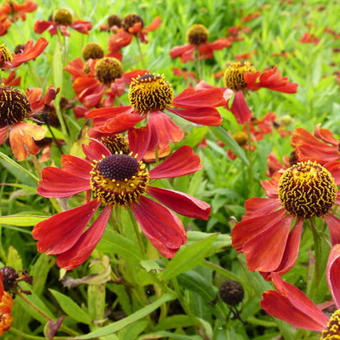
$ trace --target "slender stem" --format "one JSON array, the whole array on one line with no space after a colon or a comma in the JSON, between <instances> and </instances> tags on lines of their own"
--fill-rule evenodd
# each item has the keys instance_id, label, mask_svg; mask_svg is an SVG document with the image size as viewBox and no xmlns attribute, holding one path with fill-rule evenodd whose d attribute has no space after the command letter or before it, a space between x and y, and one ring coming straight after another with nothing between
<instances>
[{"instance_id":1,"label":"slender stem","mask_svg":"<svg viewBox=\"0 0 340 340\"><path fill-rule=\"evenodd\" d=\"M144 69L145 69L144 57L143 56L140 40L137 36L136 38L137 44L139 55L139 59L141 64Z\"/></svg>"},{"instance_id":2,"label":"slender stem","mask_svg":"<svg viewBox=\"0 0 340 340\"><path fill-rule=\"evenodd\" d=\"M35 336L25 333L20 330L13 327L11 327L9 331L9 333L13 333L15 334L23 337L23 339L42 340L46 339L46 337ZM65 340L72 339L69 337L53 337L53 339L61 340Z\"/></svg>"},{"instance_id":3,"label":"slender stem","mask_svg":"<svg viewBox=\"0 0 340 340\"><path fill-rule=\"evenodd\" d=\"M249 191L249 197L253 197L254 195L254 186L253 167L253 160L251 148L251 135L249 122L246 123L247 134L248 140L247 139L248 149L248 153L247 151L249 163L248 170Z\"/></svg>"},{"instance_id":4,"label":"slender stem","mask_svg":"<svg viewBox=\"0 0 340 340\"><path fill-rule=\"evenodd\" d=\"M40 180L42 177L42 169L40 164L36 156L36 155L33 154L31 155L33 164L37 174Z\"/></svg>"},{"instance_id":5,"label":"slender stem","mask_svg":"<svg viewBox=\"0 0 340 340\"><path fill-rule=\"evenodd\" d=\"M196 71L199 80L202 80L202 73L200 57L199 48L197 47L195 51L196 68L197 72Z\"/></svg>"},{"instance_id":6,"label":"slender stem","mask_svg":"<svg viewBox=\"0 0 340 340\"><path fill-rule=\"evenodd\" d=\"M46 124L49 131L55 144L57 147L61 155L63 154L62 148L60 144L56 138L53 132L53 131L48 123Z\"/></svg>"},{"instance_id":7,"label":"slender stem","mask_svg":"<svg viewBox=\"0 0 340 340\"><path fill-rule=\"evenodd\" d=\"M315 296L319 288L320 278L320 270L321 250L321 242L316 226L314 217L309 220L311 230L313 235L314 245L314 269L313 278L311 286L312 290L313 288L312 296L316 297Z\"/></svg>"},{"instance_id":8,"label":"slender stem","mask_svg":"<svg viewBox=\"0 0 340 340\"><path fill-rule=\"evenodd\" d=\"M134 229L137 239L138 244L140 249L143 255L145 252L145 251L139 228L139 227L131 210L132 209L128 209L129 215L134 228Z\"/></svg>"}]
</instances>

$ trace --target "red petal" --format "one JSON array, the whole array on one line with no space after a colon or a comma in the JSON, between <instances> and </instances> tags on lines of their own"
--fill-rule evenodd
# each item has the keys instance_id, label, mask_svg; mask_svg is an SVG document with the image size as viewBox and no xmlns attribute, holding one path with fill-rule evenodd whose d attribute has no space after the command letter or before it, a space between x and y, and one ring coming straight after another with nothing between
<instances>
[{"instance_id":1,"label":"red petal","mask_svg":"<svg viewBox=\"0 0 340 340\"><path fill-rule=\"evenodd\" d=\"M223 96L225 89L216 87L211 88L207 89L196 90L192 88L188 88L183 91L177 96L174 98L173 105L185 108L198 108L207 107L214 106L212 107L223 105L224 101Z\"/></svg>"},{"instance_id":2,"label":"red petal","mask_svg":"<svg viewBox=\"0 0 340 340\"><path fill-rule=\"evenodd\" d=\"M318 124L315 129L314 132L315 137L316 137L328 143L337 147L339 143L337 139L333 136L332 132L326 129L322 129L320 125L321 124ZM340 155L339 156L340 158Z\"/></svg>"},{"instance_id":3,"label":"red petal","mask_svg":"<svg viewBox=\"0 0 340 340\"><path fill-rule=\"evenodd\" d=\"M209 216L211 210L210 205L205 202L195 198L187 194L172 190L165 189L149 186L147 192L163 204L178 213L185 216L207 220Z\"/></svg>"},{"instance_id":4,"label":"red petal","mask_svg":"<svg viewBox=\"0 0 340 340\"><path fill-rule=\"evenodd\" d=\"M285 251L290 229L294 217L290 216L284 216L281 220L274 223L272 222L269 227L265 228L265 230L251 239L243 245L243 251L247 261L247 266L250 271L261 271L268 272L275 271L281 263Z\"/></svg>"},{"instance_id":5,"label":"red petal","mask_svg":"<svg viewBox=\"0 0 340 340\"><path fill-rule=\"evenodd\" d=\"M270 180L260 181L261 184L264 190L265 194L269 197L273 198L278 197L278 192L279 182L281 175L281 173L275 173L271 179Z\"/></svg>"},{"instance_id":6,"label":"red petal","mask_svg":"<svg viewBox=\"0 0 340 340\"><path fill-rule=\"evenodd\" d=\"M243 247L246 242L254 238L258 235L263 232L268 228L284 219L285 211L286 210L282 209L277 211L269 213L265 215L260 215L253 217L244 219L240 222L235 225L232 231L232 245L239 253L244 251Z\"/></svg>"},{"instance_id":7,"label":"red petal","mask_svg":"<svg viewBox=\"0 0 340 340\"><path fill-rule=\"evenodd\" d=\"M40 34L42 33L52 26L57 26L54 24L55 23L51 21L37 20L34 25L34 32Z\"/></svg>"},{"instance_id":8,"label":"red petal","mask_svg":"<svg viewBox=\"0 0 340 340\"><path fill-rule=\"evenodd\" d=\"M340 219L335 216L331 214L328 214L324 216L324 220L325 219L330 232L330 238L333 246L334 245L340 243Z\"/></svg>"},{"instance_id":9,"label":"red petal","mask_svg":"<svg viewBox=\"0 0 340 340\"><path fill-rule=\"evenodd\" d=\"M78 21L74 21L70 26L74 29L84 34L88 34L88 31L91 30L92 26L92 23L88 21L76 20Z\"/></svg>"},{"instance_id":10,"label":"red petal","mask_svg":"<svg viewBox=\"0 0 340 340\"><path fill-rule=\"evenodd\" d=\"M246 213L243 217L243 219L264 215L270 214L276 210L281 206L281 202L276 198L249 198L245 203Z\"/></svg>"},{"instance_id":11,"label":"red petal","mask_svg":"<svg viewBox=\"0 0 340 340\"><path fill-rule=\"evenodd\" d=\"M91 162L95 160L99 160L102 159L103 154L105 157L111 155L111 153L108 148L98 141L94 139L92 139L88 145L82 145L83 152L85 153L87 159Z\"/></svg>"},{"instance_id":12,"label":"red petal","mask_svg":"<svg viewBox=\"0 0 340 340\"><path fill-rule=\"evenodd\" d=\"M45 167L42 172L42 179L39 183L39 188L38 186L37 193L42 196L48 198L59 197L69 197L81 192L91 189L89 178L87 179L81 178L78 176L59 169L54 167Z\"/></svg>"},{"instance_id":13,"label":"red petal","mask_svg":"<svg viewBox=\"0 0 340 340\"><path fill-rule=\"evenodd\" d=\"M170 111L183 118L187 120L198 124L212 126L216 126L220 125L223 119L222 118L218 111L218 110L213 107L203 107L201 108L192 108L188 109L174 108L166 108Z\"/></svg>"},{"instance_id":14,"label":"red petal","mask_svg":"<svg viewBox=\"0 0 340 340\"><path fill-rule=\"evenodd\" d=\"M143 196L141 196L138 204L134 203L131 207L138 222L145 235L150 241L159 251L164 257L173 257L178 250L186 241L186 233L181 222L176 215L161 205Z\"/></svg>"},{"instance_id":15,"label":"red petal","mask_svg":"<svg viewBox=\"0 0 340 340\"><path fill-rule=\"evenodd\" d=\"M327 282L333 298L336 302L337 308L340 308L340 244L336 244L338 245L333 246L329 255L326 272Z\"/></svg>"},{"instance_id":16,"label":"red petal","mask_svg":"<svg viewBox=\"0 0 340 340\"><path fill-rule=\"evenodd\" d=\"M149 33L148 32L156 30L161 24L162 20L159 16L155 17L150 25L142 29L144 30L141 30L145 33Z\"/></svg>"},{"instance_id":17,"label":"red petal","mask_svg":"<svg viewBox=\"0 0 340 340\"><path fill-rule=\"evenodd\" d=\"M61 168L62 170L79 177L84 179L89 180L90 176L90 172L92 169L91 163L86 160L70 155L62 155L61 164Z\"/></svg>"},{"instance_id":18,"label":"red petal","mask_svg":"<svg viewBox=\"0 0 340 340\"><path fill-rule=\"evenodd\" d=\"M322 331L327 325L327 318L314 304L314 306L312 314L308 314L304 309L301 310L297 308L291 302L286 295L276 291L271 290L263 293L261 304L261 308L265 310L267 313L296 327L316 331ZM317 317L322 317L318 321ZM321 320L326 321L322 323ZM305 299L309 299L306 296ZM287 285L289 283L284 283Z\"/></svg>"},{"instance_id":19,"label":"red petal","mask_svg":"<svg viewBox=\"0 0 340 340\"><path fill-rule=\"evenodd\" d=\"M183 146L180 148L167 159L150 171L150 178L155 179L175 177L183 176L189 174L191 174L199 170L203 167L200 163L200 158L193 151L191 147L187 146Z\"/></svg>"},{"instance_id":20,"label":"red petal","mask_svg":"<svg viewBox=\"0 0 340 340\"><path fill-rule=\"evenodd\" d=\"M128 133L129 147L130 149L133 153L138 155L138 156L137 160L141 160L145 154L149 146L150 141L151 137L151 131L150 129L147 125L146 127L142 127L138 129L133 128L129 129Z\"/></svg>"},{"instance_id":21,"label":"red petal","mask_svg":"<svg viewBox=\"0 0 340 340\"><path fill-rule=\"evenodd\" d=\"M71 270L77 267L87 260L96 246L100 240L103 234L112 210L112 207L108 206L104 208L104 209L93 224L83 233L77 242L67 251L63 253L58 256L57 261L58 266L67 270Z\"/></svg>"},{"instance_id":22,"label":"red petal","mask_svg":"<svg viewBox=\"0 0 340 340\"><path fill-rule=\"evenodd\" d=\"M193 46L190 44L184 44L186 45L178 46L177 46L171 49L171 52L170 50L169 54L171 58L176 58L180 56L184 53L188 51L193 50Z\"/></svg>"},{"instance_id":23,"label":"red petal","mask_svg":"<svg viewBox=\"0 0 340 340\"><path fill-rule=\"evenodd\" d=\"M238 123L239 124L243 124L250 121L251 117L252 117L252 113L248 106L246 102L242 91L237 91L234 97L234 99L231 107L230 110L234 115Z\"/></svg>"},{"instance_id":24,"label":"red petal","mask_svg":"<svg viewBox=\"0 0 340 340\"><path fill-rule=\"evenodd\" d=\"M76 208L59 213L37 224L33 229L32 234L34 239L38 240L37 248L39 252L47 252L52 255L62 253L68 250L78 241L87 225L100 205L100 202L93 200L88 203Z\"/></svg>"},{"instance_id":25,"label":"red petal","mask_svg":"<svg viewBox=\"0 0 340 340\"><path fill-rule=\"evenodd\" d=\"M139 74L140 76L151 73L149 72L151 71L145 70L137 69L132 71L124 73L122 77L127 84L130 84L132 80L138 78Z\"/></svg>"},{"instance_id":26,"label":"red petal","mask_svg":"<svg viewBox=\"0 0 340 340\"><path fill-rule=\"evenodd\" d=\"M26 43L24 50L22 53L14 55L12 62L13 66L16 67L22 64L23 63L33 59L40 55L44 50L48 44L48 42L45 38L41 37L37 40L37 41L35 45L33 47L33 41L31 40Z\"/></svg>"},{"instance_id":27,"label":"red petal","mask_svg":"<svg viewBox=\"0 0 340 340\"><path fill-rule=\"evenodd\" d=\"M0 128L0 146L6 139L8 134L9 126L4 126L6 127Z\"/></svg>"}]
</instances>

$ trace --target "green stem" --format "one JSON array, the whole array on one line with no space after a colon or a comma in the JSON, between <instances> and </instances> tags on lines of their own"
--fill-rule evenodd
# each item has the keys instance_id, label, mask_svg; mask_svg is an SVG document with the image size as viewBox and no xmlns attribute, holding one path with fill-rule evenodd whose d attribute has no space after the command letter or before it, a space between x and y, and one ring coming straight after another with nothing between
<instances>
[{"instance_id":1,"label":"green stem","mask_svg":"<svg viewBox=\"0 0 340 340\"><path fill-rule=\"evenodd\" d=\"M140 231L139 227L131 210L132 209L128 209L129 215L134 228L134 229L137 239L138 244L140 249L143 255L144 253L145 255L145 251L142 238L141 237Z\"/></svg>"},{"instance_id":2,"label":"green stem","mask_svg":"<svg viewBox=\"0 0 340 340\"><path fill-rule=\"evenodd\" d=\"M249 122L247 122L246 125L247 132L247 136L248 152L247 151L249 164L248 168L248 172L249 190L249 197L253 197L254 195L254 186L253 167L253 160L251 148L251 135Z\"/></svg>"},{"instance_id":3,"label":"green stem","mask_svg":"<svg viewBox=\"0 0 340 340\"><path fill-rule=\"evenodd\" d=\"M200 57L199 48L197 47L195 51L195 55L196 65L197 75L199 80L202 80L202 73Z\"/></svg>"},{"instance_id":4,"label":"green stem","mask_svg":"<svg viewBox=\"0 0 340 340\"><path fill-rule=\"evenodd\" d=\"M13 333L20 336L24 339L41 340L41 339L46 340L46 337L43 337L30 335L21 331L20 330L13 327L12 326L8 333ZM67 337L53 337L53 339L62 340L68 340L73 338Z\"/></svg>"},{"instance_id":5,"label":"green stem","mask_svg":"<svg viewBox=\"0 0 340 340\"><path fill-rule=\"evenodd\" d=\"M138 37L136 37L137 44L139 55L139 59L142 66L142 68L146 69L144 68L147 68L145 66L144 59L143 55L140 41Z\"/></svg>"},{"instance_id":6,"label":"green stem","mask_svg":"<svg viewBox=\"0 0 340 340\"><path fill-rule=\"evenodd\" d=\"M63 152L60 144L56 138L53 132L53 131L48 123L46 124L49 131L52 137L52 139L57 147L61 155L63 154Z\"/></svg>"},{"instance_id":7,"label":"green stem","mask_svg":"<svg viewBox=\"0 0 340 340\"><path fill-rule=\"evenodd\" d=\"M42 169L40 164L36 156L36 155L33 154L31 155L33 164L36 172L40 180L42 177Z\"/></svg>"},{"instance_id":8,"label":"green stem","mask_svg":"<svg viewBox=\"0 0 340 340\"><path fill-rule=\"evenodd\" d=\"M321 242L317 229L314 218L313 218L309 220L309 225L313 235L314 245L314 267L313 278L311 282L310 289L312 289L312 297L316 298L315 297L318 291L320 282L320 271L321 249Z\"/></svg>"}]
</instances>

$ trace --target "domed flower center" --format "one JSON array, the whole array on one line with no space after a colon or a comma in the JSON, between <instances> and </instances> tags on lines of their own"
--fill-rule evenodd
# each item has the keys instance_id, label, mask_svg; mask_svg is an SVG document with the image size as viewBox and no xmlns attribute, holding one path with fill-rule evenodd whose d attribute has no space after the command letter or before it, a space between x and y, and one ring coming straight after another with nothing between
<instances>
[{"instance_id":1,"label":"domed flower center","mask_svg":"<svg viewBox=\"0 0 340 340\"><path fill-rule=\"evenodd\" d=\"M336 310L332 315L327 325L327 329L323 330L322 333L320 340L332 340L339 339L340 337L340 310Z\"/></svg>"},{"instance_id":2,"label":"domed flower center","mask_svg":"<svg viewBox=\"0 0 340 340\"><path fill-rule=\"evenodd\" d=\"M23 92L17 89L9 87L0 87L0 128L10 125L12 125L26 118L31 111L31 107L29 101Z\"/></svg>"},{"instance_id":3,"label":"domed flower center","mask_svg":"<svg viewBox=\"0 0 340 340\"><path fill-rule=\"evenodd\" d=\"M224 78L225 86L235 91L246 89L247 85L247 84L244 78L244 74L247 73L255 73L256 69L248 62L231 62L225 71L224 76Z\"/></svg>"},{"instance_id":4,"label":"domed flower center","mask_svg":"<svg viewBox=\"0 0 340 340\"><path fill-rule=\"evenodd\" d=\"M59 9L55 11L52 18L54 22L55 22L59 25L63 25L68 26L66 25L71 25L73 21L73 19L72 15L69 10L65 9Z\"/></svg>"},{"instance_id":5,"label":"domed flower center","mask_svg":"<svg viewBox=\"0 0 340 340\"><path fill-rule=\"evenodd\" d=\"M107 57L101 59L96 63L95 68L96 76L99 81L104 84L108 86L116 79L121 77L123 73L123 69L121 64L119 60L115 58Z\"/></svg>"},{"instance_id":6,"label":"domed flower center","mask_svg":"<svg viewBox=\"0 0 340 340\"><path fill-rule=\"evenodd\" d=\"M142 18L136 14L127 14L129 15L125 16L122 22L122 26L125 31L129 32L129 29L133 27L136 23L141 23L141 28L143 28L144 24Z\"/></svg>"},{"instance_id":7,"label":"domed flower center","mask_svg":"<svg viewBox=\"0 0 340 340\"><path fill-rule=\"evenodd\" d=\"M114 26L116 26L120 28L122 25L122 20L119 16L115 15L112 15L108 17L107 21L108 25L110 28Z\"/></svg>"},{"instance_id":8,"label":"domed flower center","mask_svg":"<svg viewBox=\"0 0 340 340\"><path fill-rule=\"evenodd\" d=\"M165 80L164 76L152 74L144 74L146 75L136 77L138 79L133 79L130 85L128 97L129 97L130 103L134 110L141 113L145 113L153 111L159 111L163 110L173 102L174 97L174 93L171 85Z\"/></svg>"},{"instance_id":9,"label":"domed flower center","mask_svg":"<svg viewBox=\"0 0 340 340\"><path fill-rule=\"evenodd\" d=\"M91 186L94 196L102 201L106 205L117 205L126 206L130 203L134 202L146 191L149 181L149 173L142 161L137 161L133 156L122 154L116 154L103 158L102 160L93 162L93 167L90 180Z\"/></svg>"},{"instance_id":10,"label":"domed flower center","mask_svg":"<svg viewBox=\"0 0 340 340\"><path fill-rule=\"evenodd\" d=\"M234 133L233 136L234 140L239 144L237 145L244 146L246 143L247 145L248 138L247 134L245 132L241 131Z\"/></svg>"},{"instance_id":11,"label":"domed flower center","mask_svg":"<svg viewBox=\"0 0 340 340\"><path fill-rule=\"evenodd\" d=\"M104 57L104 51L100 45L94 42L86 44L82 51L83 58L86 60L90 59L99 59Z\"/></svg>"},{"instance_id":12,"label":"domed flower center","mask_svg":"<svg viewBox=\"0 0 340 340\"><path fill-rule=\"evenodd\" d=\"M6 62L11 62L13 58L11 53L9 49L3 44L0 44L0 66L3 66L3 63Z\"/></svg>"},{"instance_id":13,"label":"domed flower center","mask_svg":"<svg viewBox=\"0 0 340 340\"><path fill-rule=\"evenodd\" d=\"M190 44L195 45L199 45L207 42L208 40L209 33L207 29L204 25L198 24L194 24L196 25L191 26L187 32L187 39Z\"/></svg>"},{"instance_id":14,"label":"domed flower center","mask_svg":"<svg viewBox=\"0 0 340 340\"><path fill-rule=\"evenodd\" d=\"M129 154L130 151L128 142L125 137L121 134L114 134L114 135L103 137L101 137L101 142L110 150L112 154L118 153Z\"/></svg>"},{"instance_id":15,"label":"domed flower center","mask_svg":"<svg viewBox=\"0 0 340 340\"><path fill-rule=\"evenodd\" d=\"M338 189L330 172L325 168L316 162L306 161L308 162L300 162L287 169L282 175L280 179L278 191L279 198L285 209L291 214L298 217L302 217L307 219L315 216L318 217L325 215L333 205L336 199Z\"/></svg>"}]
</instances>

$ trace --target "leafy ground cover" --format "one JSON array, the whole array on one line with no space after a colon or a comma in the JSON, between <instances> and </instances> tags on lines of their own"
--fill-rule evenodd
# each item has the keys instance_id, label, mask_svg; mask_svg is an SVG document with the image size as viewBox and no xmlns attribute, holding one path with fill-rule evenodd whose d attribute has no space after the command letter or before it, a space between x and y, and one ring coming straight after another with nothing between
<instances>
[{"instance_id":1,"label":"leafy ground cover","mask_svg":"<svg viewBox=\"0 0 340 340\"><path fill-rule=\"evenodd\" d=\"M2 279L0 286L0 335L4 339L262 339L336 339L339 323L336 311L340 305L339 261L340 223L338 208L339 203L340 165L339 42L338 1L142 1L43 1L18 3L5 0L0 9L0 60L2 84L0 88L0 201L0 255ZM330 316L332 328L327 326Z\"/></svg>"}]
</instances>

